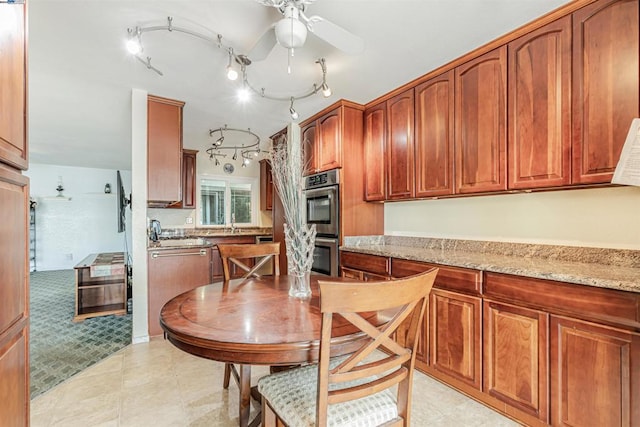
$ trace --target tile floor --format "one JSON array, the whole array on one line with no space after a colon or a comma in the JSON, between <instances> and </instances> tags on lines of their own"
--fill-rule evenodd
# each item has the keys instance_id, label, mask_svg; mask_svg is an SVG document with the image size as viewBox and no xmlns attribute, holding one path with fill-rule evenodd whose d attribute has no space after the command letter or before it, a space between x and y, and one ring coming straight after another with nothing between
<instances>
[{"instance_id":1,"label":"tile floor","mask_svg":"<svg viewBox=\"0 0 640 427\"><path fill-rule=\"evenodd\" d=\"M197 426L230 427L237 426L238 393L234 383L227 391L222 388L223 364L195 357L177 349L163 339L155 339L148 343L130 345L31 401L31 427L63 426L67 427L172 426ZM413 391L412 425L417 427L428 426L518 426L518 424L430 378L420 373L416 373ZM264 368L254 368L253 373L257 378L267 372Z\"/></svg>"}]
</instances>

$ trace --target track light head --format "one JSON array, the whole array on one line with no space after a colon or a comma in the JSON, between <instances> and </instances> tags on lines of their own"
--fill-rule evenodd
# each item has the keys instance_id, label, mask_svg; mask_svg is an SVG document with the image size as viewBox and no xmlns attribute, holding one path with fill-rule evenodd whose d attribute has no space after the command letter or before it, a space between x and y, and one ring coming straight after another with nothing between
<instances>
[{"instance_id":1,"label":"track light head","mask_svg":"<svg viewBox=\"0 0 640 427\"><path fill-rule=\"evenodd\" d=\"M322 93L325 98L329 97L332 95L332 91L331 89L326 82L323 82L322 86L321 87Z\"/></svg>"},{"instance_id":2,"label":"track light head","mask_svg":"<svg viewBox=\"0 0 640 427\"><path fill-rule=\"evenodd\" d=\"M126 43L126 47L129 53L136 55L140 54L143 50L140 38L140 30L141 29L137 28L134 30L128 28L129 38Z\"/></svg>"},{"instance_id":3,"label":"track light head","mask_svg":"<svg viewBox=\"0 0 640 427\"><path fill-rule=\"evenodd\" d=\"M295 120L296 120L299 118L299 114L298 113L294 108L294 97L291 97L290 107L289 111L292 119Z\"/></svg>"}]
</instances>

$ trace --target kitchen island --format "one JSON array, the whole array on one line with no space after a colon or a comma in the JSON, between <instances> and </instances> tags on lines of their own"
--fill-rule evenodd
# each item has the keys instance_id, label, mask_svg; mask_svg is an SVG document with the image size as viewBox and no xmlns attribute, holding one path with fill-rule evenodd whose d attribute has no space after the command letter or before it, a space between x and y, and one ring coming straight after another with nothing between
<instances>
[{"instance_id":1,"label":"kitchen island","mask_svg":"<svg viewBox=\"0 0 640 427\"><path fill-rule=\"evenodd\" d=\"M586 425L629 426L640 425L640 266L640 251L626 250L391 236L348 237L341 248L341 270L343 275L364 279L390 279L411 275L435 266L440 268L431 296L421 335L421 342L416 363L418 369L526 425Z\"/></svg>"}]
</instances>

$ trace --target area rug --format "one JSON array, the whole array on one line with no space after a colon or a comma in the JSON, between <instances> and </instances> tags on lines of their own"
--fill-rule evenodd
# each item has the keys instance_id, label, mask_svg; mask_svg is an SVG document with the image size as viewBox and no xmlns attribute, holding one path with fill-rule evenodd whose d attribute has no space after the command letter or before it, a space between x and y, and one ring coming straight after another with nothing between
<instances>
[{"instance_id":1,"label":"area rug","mask_svg":"<svg viewBox=\"0 0 640 427\"><path fill-rule=\"evenodd\" d=\"M74 270L59 270L55 271L41 271L30 273L30 390L32 399L72 376L131 343L131 314L120 316L113 315L91 318L78 323L73 322L75 302L75 279Z\"/></svg>"}]
</instances>

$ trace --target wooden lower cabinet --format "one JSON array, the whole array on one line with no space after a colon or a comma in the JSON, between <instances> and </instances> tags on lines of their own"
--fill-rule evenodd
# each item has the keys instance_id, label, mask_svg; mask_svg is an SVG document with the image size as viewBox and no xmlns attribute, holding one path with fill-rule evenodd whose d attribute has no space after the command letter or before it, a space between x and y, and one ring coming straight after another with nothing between
<instances>
[{"instance_id":1,"label":"wooden lower cabinet","mask_svg":"<svg viewBox=\"0 0 640 427\"><path fill-rule=\"evenodd\" d=\"M543 421L548 423L548 314L540 311L486 300L483 303L483 391L496 398Z\"/></svg>"},{"instance_id":2,"label":"wooden lower cabinet","mask_svg":"<svg viewBox=\"0 0 640 427\"><path fill-rule=\"evenodd\" d=\"M159 335L163 332L159 322L160 311L166 302L178 295L199 286L208 284L212 282L211 271L211 259L212 253L211 248L198 248L153 250L148 253L148 322L149 336Z\"/></svg>"},{"instance_id":3,"label":"wooden lower cabinet","mask_svg":"<svg viewBox=\"0 0 640 427\"><path fill-rule=\"evenodd\" d=\"M363 280L366 274L387 273L391 279L409 276L438 266L439 272L432 291L416 358L416 368L525 425L532 426L640 426L640 294L558 282L358 253L341 252L341 269L343 276Z\"/></svg>"},{"instance_id":4,"label":"wooden lower cabinet","mask_svg":"<svg viewBox=\"0 0 640 427\"><path fill-rule=\"evenodd\" d=\"M551 350L551 402L552 424L556 426L640 426L640 335L623 330L563 317L551 316L550 346Z\"/></svg>"},{"instance_id":5,"label":"wooden lower cabinet","mask_svg":"<svg viewBox=\"0 0 640 427\"><path fill-rule=\"evenodd\" d=\"M481 324L482 302L481 298L456 293L433 288L431 293L429 305L430 325L429 335L430 363L433 368L461 381L479 390L481 389L482 374L481 359Z\"/></svg>"}]
</instances>

